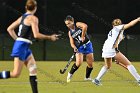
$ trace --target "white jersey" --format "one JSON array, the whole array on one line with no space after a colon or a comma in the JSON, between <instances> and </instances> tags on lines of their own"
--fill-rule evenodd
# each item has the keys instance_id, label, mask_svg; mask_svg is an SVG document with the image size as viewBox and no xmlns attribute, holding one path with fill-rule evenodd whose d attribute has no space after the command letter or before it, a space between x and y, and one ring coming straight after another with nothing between
<instances>
[{"instance_id":1,"label":"white jersey","mask_svg":"<svg viewBox=\"0 0 140 93\"><path fill-rule=\"evenodd\" d=\"M116 43L118 45L123 38L123 34L124 30L122 30L124 25L120 25L118 26L114 26L112 30L108 33L108 37L104 44L103 48L113 48L113 47Z\"/></svg>"},{"instance_id":2,"label":"white jersey","mask_svg":"<svg viewBox=\"0 0 140 93\"><path fill-rule=\"evenodd\" d=\"M115 48L118 47L118 45L123 38L123 31L124 33L123 26L125 25L120 25L118 26L114 26L112 30L109 32L108 37L103 46L102 52L103 50L102 55L102 57L105 58L111 58L115 56L116 54ZM115 44L115 47L114 46Z\"/></svg>"}]
</instances>

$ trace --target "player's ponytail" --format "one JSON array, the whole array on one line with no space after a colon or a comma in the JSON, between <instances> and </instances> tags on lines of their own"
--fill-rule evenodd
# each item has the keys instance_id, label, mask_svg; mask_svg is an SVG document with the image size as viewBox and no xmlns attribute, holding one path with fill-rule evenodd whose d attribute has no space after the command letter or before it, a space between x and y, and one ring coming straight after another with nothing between
<instances>
[{"instance_id":1,"label":"player's ponytail","mask_svg":"<svg viewBox=\"0 0 140 93\"><path fill-rule=\"evenodd\" d=\"M114 19L112 23L113 26L117 26L122 24L121 20L119 19Z\"/></svg>"}]
</instances>

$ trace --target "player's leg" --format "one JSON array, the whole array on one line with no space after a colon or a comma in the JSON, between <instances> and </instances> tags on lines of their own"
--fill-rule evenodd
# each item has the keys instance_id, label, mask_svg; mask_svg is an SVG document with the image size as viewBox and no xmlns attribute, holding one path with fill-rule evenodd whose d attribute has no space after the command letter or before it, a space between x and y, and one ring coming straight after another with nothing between
<instances>
[{"instance_id":1,"label":"player's leg","mask_svg":"<svg viewBox=\"0 0 140 93\"><path fill-rule=\"evenodd\" d=\"M109 69L110 69L112 62L112 58L104 58L105 64L101 69L97 77L95 78L98 80L100 80L107 71Z\"/></svg>"},{"instance_id":2,"label":"player's leg","mask_svg":"<svg viewBox=\"0 0 140 93\"><path fill-rule=\"evenodd\" d=\"M115 58L114 56L115 62L115 63L125 68L126 70L127 68L127 66L123 64L116 59ZM120 52L117 47L116 49L115 47L116 54ZM117 56L116 57L117 59Z\"/></svg>"},{"instance_id":3,"label":"player's leg","mask_svg":"<svg viewBox=\"0 0 140 93\"><path fill-rule=\"evenodd\" d=\"M83 61L83 54L81 53L76 53L76 63L74 63L69 73L71 74L75 74L74 73L80 66Z\"/></svg>"},{"instance_id":4,"label":"player's leg","mask_svg":"<svg viewBox=\"0 0 140 93\"><path fill-rule=\"evenodd\" d=\"M104 58L105 64L101 69L98 75L92 82L96 84L97 85L102 85L100 82L100 81L103 76L108 70L109 69L110 69L112 62L112 58Z\"/></svg>"},{"instance_id":5,"label":"player's leg","mask_svg":"<svg viewBox=\"0 0 140 93\"><path fill-rule=\"evenodd\" d=\"M67 82L71 82L70 81L72 77L72 76L78 68L79 68L83 61L83 54L81 53L76 53L76 63L74 63L70 71L71 72L68 72L67 78Z\"/></svg>"},{"instance_id":6,"label":"player's leg","mask_svg":"<svg viewBox=\"0 0 140 93\"><path fill-rule=\"evenodd\" d=\"M115 59L121 63L122 64L126 66L129 71L140 84L140 78L139 74L138 74L136 69L135 68L127 58L120 52L116 54Z\"/></svg>"},{"instance_id":7,"label":"player's leg","mask_svg":"<svg viewBox=\"0 0 140 93\"><path fill-rule=\"evenodd\" d=\"M25 64L27 67L29 71L29 78L31 86L33 93L38 93L37 80L37 68L35 60L32 54L28 57L28 58L26 62L25 63Z\"/></svg>"},{"instance_id":8,"label":"player's leg","mask_svg":"<svg viewBox=\"0 0 140 93\"><path fill-rule=\"evenodd\" d=\"M131 63L121 52L119 52L117 53L116 54L114 58L116 58L114 59L126 66L131 65Z\"/></svg>"},{"instance_id":9,"label":"player's leg","mask_svg":"<svg viewBox=\"0 0 140 93\"><path fill-rule=\"evenodd\" d=\"M119 65L128 70L126 66L115 59L115 63Z\"/></svg>"},{"instance_id":10,"label":"player's leg","mask_svg":"<svg viewBox=\"0 0 140 93\"><path fill-rule=\"evenodd\" d=\"M93 69L93 65L94 57L93 53L88 54L86 55L86 59L88 66L86 68L86 76L85 80L92 80L90 77L90 75Z\"/></svg>"},{"instance_id":11,"label":"player's leg","mask_svg":"<svg viewBox=\"0 0 140 93\"><path fill-rule=\"evenodd\" d=\"M4 71L0 72L0 79L14 78L20 77L18 76L20 75L24 62L18 59L20 58L16 57L14 59L14 67L13 71L9 72L11 71Z\"/></svg>"}]
</instances>

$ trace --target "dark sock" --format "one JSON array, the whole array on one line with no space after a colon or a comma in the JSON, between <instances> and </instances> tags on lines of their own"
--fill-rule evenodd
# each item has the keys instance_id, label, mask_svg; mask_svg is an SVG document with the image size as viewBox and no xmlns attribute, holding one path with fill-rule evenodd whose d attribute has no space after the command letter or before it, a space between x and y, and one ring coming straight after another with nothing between
<instances>
[{"instance_id":1,"label":"dark sock","mask_svg":"<svg viewBox=\"0 0 140 93\"><path fill-rule=\"evenodd\" d=\"M77 67L75 63L74 63L69 73L71 74L75 74L73 73L80 67Z\"/></svg>"},{"instance_id":2,"label":"dark sock","mask_svg":"<svg viewBox=\"0 0 140 93\"><path fill-rule=\"evenodd\" d=\"M37 77L35 76L30 76L30 82L33 93L38 93L37 82Z\"/></svg>"},{"instance_id":3,"label":"dark sock","mask_svg":"<svg viewBox=\"0 0 140 93\"><path fill-rule=\"evenodd\" d=\"M87 65L86 72L86 78L89 78L92 70L93 70L93 68L89 68Z\"/></svg>"},{"instance_id":4,"label":"dark sock","mask_svg":"<svg viewBox=\"0 0 140 93\"><path fill-rule=\"evenodd\" d=\"M5 79L10 78L10 71L4 71L0 72L0 79Z\"/></svg>"}]
</instances>

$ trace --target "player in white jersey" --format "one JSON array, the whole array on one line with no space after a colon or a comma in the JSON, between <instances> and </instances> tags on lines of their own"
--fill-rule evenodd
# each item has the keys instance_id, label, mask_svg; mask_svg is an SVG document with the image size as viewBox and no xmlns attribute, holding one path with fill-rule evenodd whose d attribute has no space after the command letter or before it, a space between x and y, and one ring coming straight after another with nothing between
<instances>
[{"instance_id":1,"label":"player in white jersey","mask_svg":"<svg viewBox=\"0 0 140 93\"><path fill-rule=\"evenodd\" d=\"M107 58L114 57L116 54L116 52L115 48L118 48L118 45L120 42L124 37L123 35L124 29L123 30L124 25L122 24L123 25L115 26L114 26L112 30L109 32L108 37L104 44L102 51L103 51L102 56L103 58Z\"/></svg>"},{"instance_id":2,"label":"player in white jersey","mask_svg":"<svg viewBox=\"0 0 140 93\"><path fill-rule=\"evenodd\" d=\"M132 21L127 24L122 24L121 20L119 19L117 19L113 20L112 25L113 25L113 29L109 32L108 37L103 46L102 53L102 57L104 58L105 64L101 69L98 75L92 82L97 85L102 85L100 81L102 77L108 70L109 69L110 69L112 61L112 58L116 58L114 59L119 62L125 66L126 66L128 70L134 77L137 81L140 86L140 77L135 68L127 58L118 50L118 46L120 42L124 37L123 34L124 30L125 30L131 27L132 26L133 26L140 21L140 17Z\"/></svg>"}]
</instances>

